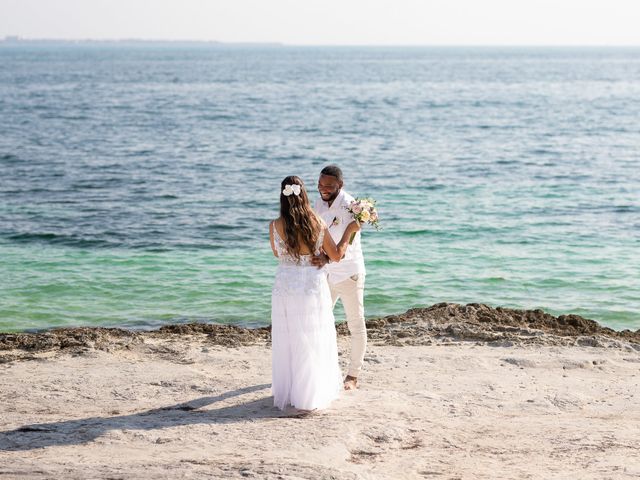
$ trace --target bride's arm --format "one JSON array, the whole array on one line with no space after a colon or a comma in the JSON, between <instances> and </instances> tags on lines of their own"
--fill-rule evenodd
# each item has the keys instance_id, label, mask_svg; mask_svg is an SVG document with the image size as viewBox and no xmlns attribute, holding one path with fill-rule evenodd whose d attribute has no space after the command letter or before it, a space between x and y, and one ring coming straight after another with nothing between
<instances>
[{"instance_id":1,"label":"bride's arm","mask_svg":"<svg viewBox=\"0 0 640 480\"><path fill-rule=\"evenodd\" d=\"M353 221L347 227L340 241L336 244L329 233L328 228L325 228L323 243L323 249L331 261L338 262L340 261L346 252L351 234L355 233L360 230L360 226L357 222Z\"/></svg>"},{"instance_id":2,"label":"bride's arm","mask_svg":"<svg viewBox=\"0 0 640 480\"><path fill-rule=\"evenodd\" d=\"M272 251L275 257L279 257L275 247L274 238L274 234L273 230L275 227L275 221L271 221L270 224L269 228L270 238L270 243Z\"/></svg>"}]
</instances>

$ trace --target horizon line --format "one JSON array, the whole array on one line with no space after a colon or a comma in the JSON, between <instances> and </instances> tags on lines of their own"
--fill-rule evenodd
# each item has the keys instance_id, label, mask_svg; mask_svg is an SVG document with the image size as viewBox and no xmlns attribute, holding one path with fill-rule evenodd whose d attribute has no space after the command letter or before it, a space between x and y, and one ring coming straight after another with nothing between
<instances>
[{"instance_id":1,"label":"horizon line","mask_svg":"<svg viewBox=\"0 0 640 480\"><path fill-rule=\"evenodd\" d=\"M639 48L640 44L605 44L601 43L587 44L521 43L498 44L436 43L413 44L409 43L372 43L368 44L348 43L290 43L275 41L228 41L208 39L174 39L125 37L121 38L66 38L44 37L40 38L32 37L24 37L17 35L7 35L0 39L0 44L36 43L122 43L130 42L135 43L176 43L209 44L223 46L234 46L247 45L258 46L303 47L422 47L467 47L487 48L504 47L533 48L537 47L558 48Z\"/></svg>"}]
</instances>

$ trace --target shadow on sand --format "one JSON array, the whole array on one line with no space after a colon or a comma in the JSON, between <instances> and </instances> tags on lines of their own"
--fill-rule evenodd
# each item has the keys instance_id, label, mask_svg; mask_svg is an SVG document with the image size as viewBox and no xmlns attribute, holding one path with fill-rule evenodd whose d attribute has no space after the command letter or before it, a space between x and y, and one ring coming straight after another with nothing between
<instances>
[{"instance_id":1,"label":"shadow on sand","mask_svg":"<svg viewBox=\"0 0 640 480\"><path fill-rule=\"evenodd\" d=\"M199 410L199 409L228 399L268 388L270 384L263 384L246 387L214 396L204 397L183 403L127 415L108 417L94 417L56 422L26 425L13 430L0 432L0 451L22 451L51 446L62 446L86 443L94 440L109 430L157 430L169 427L197 424L224 424L259 419L293 417L273 406L272 396L265 396L260 399L214 409Z\"/></svg>"}]
</instances>

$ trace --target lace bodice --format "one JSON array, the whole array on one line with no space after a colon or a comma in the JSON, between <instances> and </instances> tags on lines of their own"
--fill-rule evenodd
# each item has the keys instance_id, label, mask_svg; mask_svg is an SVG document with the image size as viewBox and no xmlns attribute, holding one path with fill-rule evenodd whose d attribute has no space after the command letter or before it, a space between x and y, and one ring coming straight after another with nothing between
<instances>
[{"instance_id":1,"label":"lace bodice","mask_svg":"<svg viewBox=\"0 0 640 480\"><path fill-rule=\"evenodd\" d=\"M274 223L272 226L275 249L278 255L278 260L281 265L308 266L312 265L311 261L312 254L300 255L299 260L294 256L289 253L285 242L281 237ZM320 248L323 242L325 229L324 230L324 225L320 232L318 239L315 246L314 252L315 256L320 254Z\"/></svg>"}]
</instances>

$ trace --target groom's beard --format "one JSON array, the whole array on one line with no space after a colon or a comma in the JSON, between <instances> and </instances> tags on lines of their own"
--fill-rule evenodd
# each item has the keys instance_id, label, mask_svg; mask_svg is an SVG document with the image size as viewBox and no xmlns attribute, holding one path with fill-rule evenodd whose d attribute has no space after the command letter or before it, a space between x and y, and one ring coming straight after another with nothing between
<instances>
[{"instance_id":1,"label":"groom's beard","mask_svg":"<svg viewBox=\"0 0 640 480\"><path fill-rule=\"evenodd\" d=\"M335 200L340 192L340 190L339 190L335 192L326 197L324 195L320 194L323 201L331 203Z\"/></svg>"}]
</instances>

